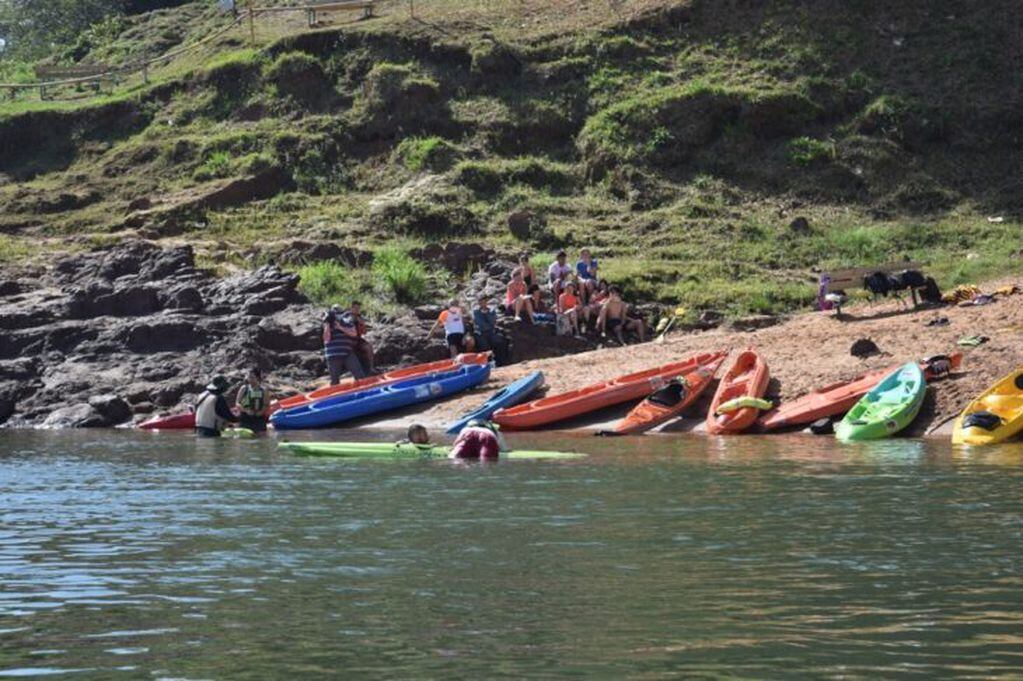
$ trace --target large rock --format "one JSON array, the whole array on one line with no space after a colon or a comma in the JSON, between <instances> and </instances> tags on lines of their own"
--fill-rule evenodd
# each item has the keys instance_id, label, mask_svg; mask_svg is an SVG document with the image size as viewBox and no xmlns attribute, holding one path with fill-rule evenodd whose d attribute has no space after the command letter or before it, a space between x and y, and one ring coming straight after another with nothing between
<instances>
[{"instance_id":1,"label":"large rock","mask_svg":"<svg viewBox=\"0 0 1023 681\"><path fill-rule=\"evenodd\" d=\"M106 427L112 425L89 404L77 404L60 408L51 412L42 423L43 428L79 428Z\"/></svg>"},{"instance_id":2,"label":"large rock","mask_svg":"<svg viewBox=\"0 0 1023 681\"><path fill-rule=\"evenodd\" d=\"M88 405L93 409L106 421L106 425L115 425L123 423L131 419L132 414L132 410L128 403L122 398L116 395L100 395L89 398Z\"/></svg>"}]
</instances>

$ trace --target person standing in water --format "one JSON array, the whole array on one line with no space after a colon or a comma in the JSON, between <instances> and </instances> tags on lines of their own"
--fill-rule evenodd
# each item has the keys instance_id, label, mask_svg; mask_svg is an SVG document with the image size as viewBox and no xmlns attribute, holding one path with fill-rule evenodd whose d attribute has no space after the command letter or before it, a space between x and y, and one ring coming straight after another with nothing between
<instances>
[{"instance_id":1,"label":"person standing in water","mask_svg":"<svg viewBox=\"0 0 1023 681\"><path fill-rule=\"evenodd\" d=\"M497 459L501 451L507 451L507 447L496 426L489 421L480 419L472 419L461 431L452 446L448 457L454 459Z\"/></svg>"},{"instance_id":2,"label":"person standing in water","mask_svg":"<svg viewBox=\"0 0 1023 681\"><path fill-rule=\"evenodd\" d=\"M223 429L230 423L237 423L238 419L231 410L224 395L229 386L227 380L222 376L218 375L206 386L206 390L199 397L194 407L195 415L195 434L200 437L220 437Z\"/></svg>"},{"instance_id":3,"label":"person standing in water","mask_svg":"<svg viewBox=\"0 0 1023 681\"><path fill-rule=\"evenodd\" d=\"M246 383L242 385L237 394L236 403L239 415L239 425L255 432L264 432L267 428L266 410L271 398L268 391L262 385L262 373L260 367L252 367L248 373Z\"/></svg>"}]
</instances>

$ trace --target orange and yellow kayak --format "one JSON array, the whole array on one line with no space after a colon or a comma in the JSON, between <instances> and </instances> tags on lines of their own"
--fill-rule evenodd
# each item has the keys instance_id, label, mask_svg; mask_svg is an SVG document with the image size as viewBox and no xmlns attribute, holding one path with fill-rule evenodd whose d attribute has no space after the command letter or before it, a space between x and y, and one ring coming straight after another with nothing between
<instances>
[{"instance_id":1,"label":"orange and yellow kayak","mask_svg":"<svg viewBox=\"0 0 1023 681\"><path fill-rule=\"evenodd\" d=\"M868 373L846 381L837 382L821 388L790 402L785 403L761 416L757 423L760 428L768 430L808 425L820 419L843 415L847 412L868 392L886 376L897 370L898 365ZM925 359L920 362L920 367L927 381L958 368L962 362L963 353L955 353L951 355Z\"/></svg>"},{"instance_id":2,"label":"orange and yellow kayak","mask_svg":"<svg viewBox=\"0 0 1023 681\"><path fill-rule=\"evenodd\" d=\"M656 391L641 402L618 423L611 433L621 435L642 433L679 416L687 408L695 402L712 382L714 376L728 354L723 352L712 356L710 361L679 377L672 379L662 388Z\"/></svg>"},{"instance_id":3,"label":"orange and yellow kayak","mask_svg":"<svg viewBox=\"0 0 1023 681\"><path fill-rule=\"evenodd\" d=\"M726 402L738 398L761 398L766 392L770 378L767 363L753 348L741 352L719 383L706 419L708 433L714 435L740 433L750 427L756 421L759 411L753 407L744 407L718 415L718 408Z\"/></svg>"},{"instance_id":4,"label":"orange and yellow kayak","mask_svg":"<svg viewBox=\"0 0 1023 681\"><path fill-rule=\"evenodd\" d=\"M459 355L455 358L420 364L360 379L350 379L334 386L328 386L306 393L273 402L269 409L271 413L281 409L288 409L304 405L341 394L373 387L380 387L393 383L429 374L450 371L464 365L483 364L489 362L490 352L468 353Z\"/></svg>"},{"instance_id":5,"label":"orange and yellow kayak","mask_svg":"<svg viewBox=\"0 0 1023 681\"><path fill-rule=\"evenodd\" d=\"M700 366L707 364L722 352L697 354L683 361L670 363L644 371L626 375L579 389L540 399L508 409L502 409L494 414L493 421L508 430L525 430L538 427L591 412L606 407L642 398L661 388L672 378L692 372Z\"/></svg>"}]
</instances>

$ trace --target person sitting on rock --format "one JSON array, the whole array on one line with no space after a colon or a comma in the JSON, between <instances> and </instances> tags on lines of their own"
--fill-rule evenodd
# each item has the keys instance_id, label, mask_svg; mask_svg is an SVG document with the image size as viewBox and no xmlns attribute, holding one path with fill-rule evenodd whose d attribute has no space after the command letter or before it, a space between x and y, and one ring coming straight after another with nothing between
<instances>
[{"instance_id":1,"label":"person sitting on rock","mask_svg":"<svg viewBox=\"0 0 1023 681\"><path fill-rule=\"evenodd\" d=\"M580 300L576 295L575 283L567 282L563 293L559 296L557 307L558 313L567 317L570 323L572 331L575 336L580 336L580 318L582 315L583 307Z\"/></svg>"},{"instance_id":2,"label":"person sitting on rock","mask_svg":"<svg viewBox=\"0 0 1023 681\"><path fill-rule=\"evenodd\" d=\"M500 451L507 451L507 447L496 426L489 421L480 419L472 419L461 431L452 446L449 457L453 459L498 459Z\"/></svg>"},{"instance_id":3,"label":"person sitting on rock","mask_svg":"<svg viewBox=\"0 0 1023 681\"><path fill-rule=\"evenodd\" d=\"M497 312L491 308L489 299L485 296L480 296L477 306L473 313L473 323L477 349L485 351L492 351L497 365L503 366L509 362L508 339L497 330Z\"/></svg>"},{"instance_id":4,"label":"person sitting on rock","mask_svg":"<svg viewBox=\"0 0 1023 681\"><path fill-rule=\"evenodd\" d=\"M238 391L236 399L240 426L256 432L264 432L267 428L266 410L271 399L269 393L262 385L262 370L258 367L252 367L249 371L246 381Z\"/></svg>"},{"instance_id":5,"label":"person sitting on rock","mask_svg":"<svg viewBox=\"0 0 1023 681\"><path fill-rule=\"evenodd\" d=\"M609 297L601 309L597 324L598 331L603 335L613 334L621 345L625 345L624 331L632 330L636 332L641 343L645 341L645 327L642 319L633 319L628 316L629 306L621 299L621 289L612 285L609 289Z\"/></svg>"},{"instance_id":6,"label":"person sitting on rock","mask_svg":"<svg viewBox=\"0 0 1023 681\"><path fill-rule=\"evenodd\" d=\"M535 273L530 263L529 255L524 254L520 256L518 266L512 270L512 277L517 271L521 274L523 280L527 287L532 286L535 280Z\"/></svg>"},{"instance_id":7,"label":"person sitting on rock","mask_svg":"<svg viewBox=\"0 0 1023 681\"><path fill-rule=\"evenodd\" d=\"M607 280L601 279L597 284L594 293L590 296L589 303L586 307L587 313L587 317L592 320L597 319L604 304L609 298L609 286Z\"/></svg>"},{"instance_id":8,"label":"person sitting on rock","mask_svg":"<svg viewBox=\"0 0 1023 681\"><path fill-rule=\"evenodd\" d=\"M346 313L348 321L357 332L353 344L353 351L365 371L370 374L376 373L374 366L374 354L372 346L365 337L368 327L361 313L361 303L354 300Z\"/></svg>"},{"instance_id":9,"label":"person sitting on rock","mask_svg":"<svg viewBox=\"0 0 1023 681\"><path fill-rule=\"evenodd\" d=\"M465 319L465 314L458 299L451 299L448 308L442 311L428 332L427 336L428 340L439 327L443 326L450 357L453 358L465 351L465 336L466 332Z\"/></svg>"},{"instance_id":10,"label":"person sitting on rock","mask_svg":"<svg viewBox=\"0 0 1023 681\"><path fill-rule=\"evenodd\" d=\"M578 293L583 305L587 307L591 295L595 292L597 283L597 276L598 264L596 259L592 257L589 249L582 249L580 252L580 259L576 265L576 275L579 284L578 289Z\"/></svg>"},{"instance_id":11,"label":"person sitting on rock","mask_svg":"<svg viewBox=\"0 0 1023 681\"><path fill-rule=\"evenodd\" d=\"M507 314L524 320L532 324L532 311L528 303L528 289L521 272L517 270L512 272L512 278L507 287L505 298L505 307Z\"/></svg>"},{"instance_id":12,"label":"person sitting on rock","mask_svg":"<svg viewBox=\"0 0 1023 681\"><path fill-rule=\"evenodd\" d=\"M329 311L323 321L324 354L330 376L330 385L337 385L343 373L347 370L356 379L364 378L366 374L361 363L353 352L353 346L357 333L354 326L346 320L344 316L338 316L333 311Z\"/></svg>"},{"instance_id":13,"label":"person sitting on rock","mask_svg":"<svg viewBox=\"0 0 1023 681\"><path fill-rule=\"evenodd\" d=\"M573 270L566 264L567 254L563 249L557 253L555 261L551 264L548 270L548 282L555 300L559 297L563 289L564 283Z\"/></svg>"},{"instance_id":14,"label":"person sitting on rock","mask_svg":"<svg viewBox=\"0 0 1023 681\"><path fill-rule=\"evenodd\" d=\"M238 419L231 410L223 394L229 387L226 377L219 375L214 377L200 396L194 406L195 418L195 434L200 437L220 437L222 430L230 423L237 423Z\"/></svg>"},{"instance_id":15,"label":"person sitting on rock","mask_svg":"<svg viewBox=\"0 0 1023 681\"><path fill-rule=\"evenodd\" d=\"M533 317L534 322L550 322L554 320L553 314L543 297L543 291L537 283L529 288L529 296L528 301Z\"/></svg>"}]
</instances>

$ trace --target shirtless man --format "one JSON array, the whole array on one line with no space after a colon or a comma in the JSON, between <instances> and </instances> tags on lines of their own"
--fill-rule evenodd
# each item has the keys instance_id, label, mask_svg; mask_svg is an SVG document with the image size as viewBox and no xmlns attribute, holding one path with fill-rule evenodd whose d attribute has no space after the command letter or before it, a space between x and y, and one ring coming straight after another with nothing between
<instances>
[{"instance_id":1,"label":"shirtless man","mask_svg":"<svg viewBox=\"0 0 1023 681\"><path fill-rule=\"evenodd\" d=\"M640 342L645 342L645 327L641 319L629 319L628 314L629 305L621 299L621 290L616 286L610 286L609 291L609 297L602 307L597 322L597 327L600 333L605 336L612 332L621 345L625 345L623 331L635 330L639 336Z\"/></svg>"}]
</instances>

